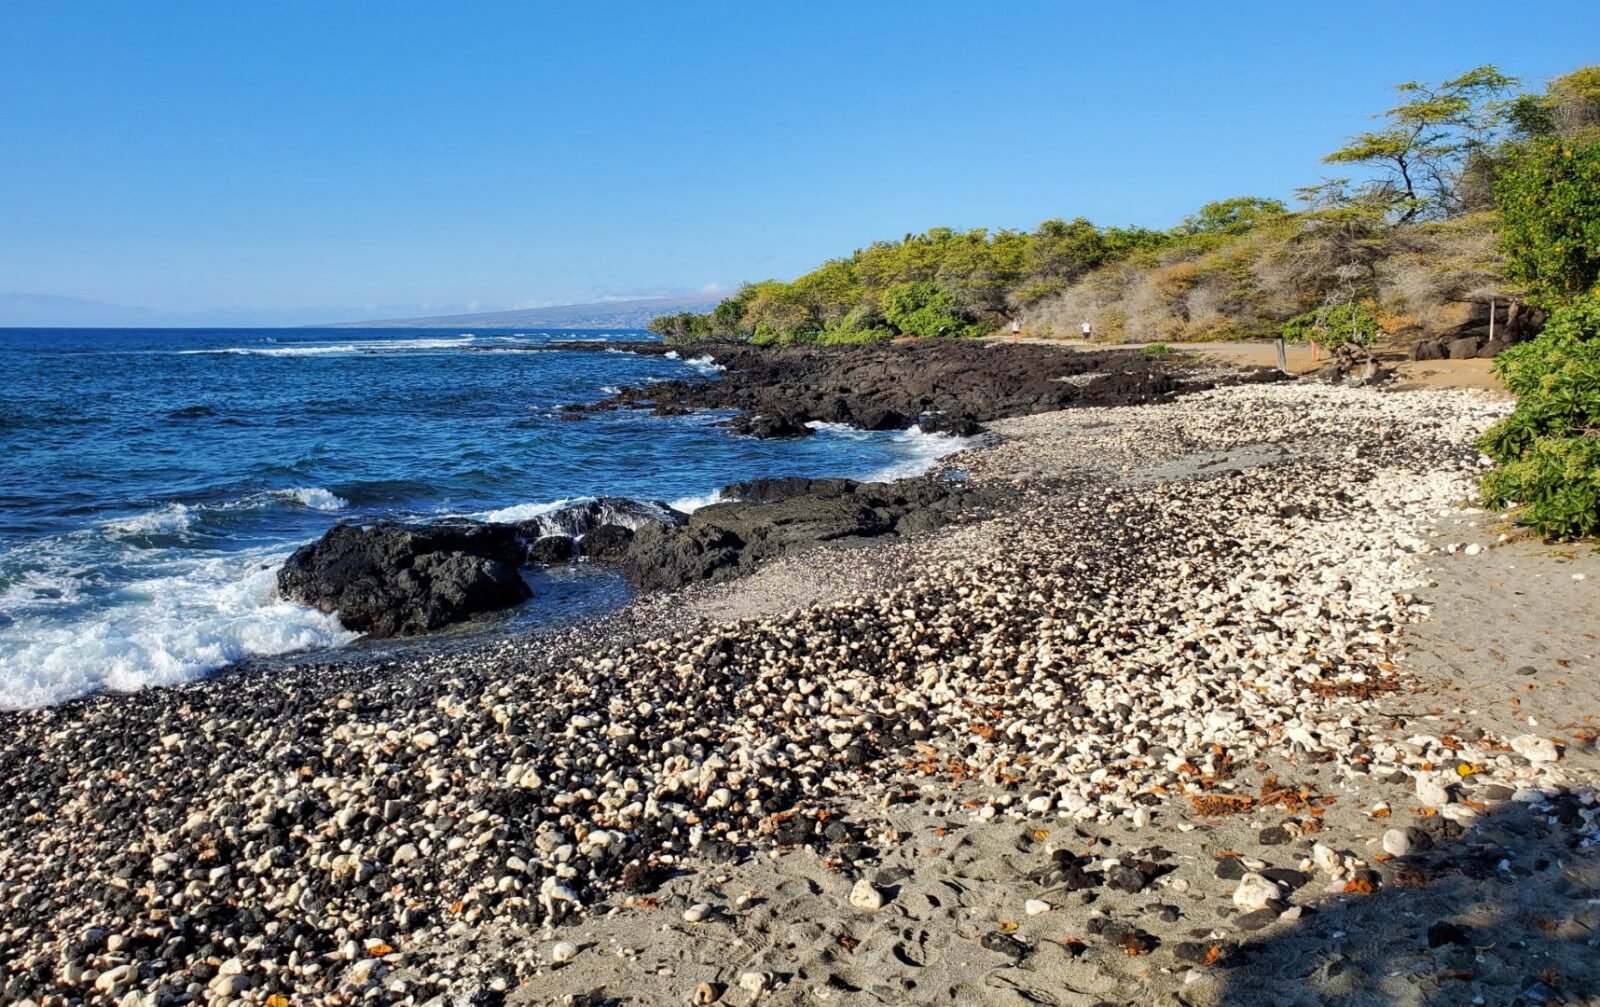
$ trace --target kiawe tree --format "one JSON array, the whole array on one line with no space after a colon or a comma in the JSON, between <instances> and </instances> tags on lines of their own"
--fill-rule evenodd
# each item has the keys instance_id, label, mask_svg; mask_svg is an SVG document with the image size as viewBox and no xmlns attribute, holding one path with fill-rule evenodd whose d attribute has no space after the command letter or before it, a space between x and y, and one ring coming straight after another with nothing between
<instances>
[{"instance_id":1,"label":"kiawe tree","mask_svg":"<svg viewBox=\"0 0 1600 1007\"><path fill-rule=\"evenodd\" d=\"M1285 204L1280 200L1262 197L1244 196L1205 204L1194 214L1186 218L1177 229L1178 233L1187 235L1206 234L1243 234L1266 222L1283 217L1288 212Z\"/></svg>"},{"instance_id":2,"label":"kiawe tree","mask_svg":"<svg viewBox=\"0 0 1600 1007\"><path fill-rule=\"evenodd\" d=\"M1518 82L1488 64L1435 86L1413 81L1396 87L1403 101L1383 114L1385 126L1353 137L1344 146L1323 157L1326 164L1365 165L1377 173L1364 187L1384 199L1394 217L1403 222L1425 216L1442 217L1457 211L1459 182L1473 156L1487 149L1507 123L1512 104L1505 99Z\"/></svg>"}]
</instances>

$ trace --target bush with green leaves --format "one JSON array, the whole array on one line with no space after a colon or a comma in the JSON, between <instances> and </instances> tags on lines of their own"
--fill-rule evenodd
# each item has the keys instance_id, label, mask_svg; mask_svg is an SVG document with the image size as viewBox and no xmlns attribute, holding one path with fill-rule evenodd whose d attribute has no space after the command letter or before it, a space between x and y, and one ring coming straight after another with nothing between
<instances>
[{"instance_id":1,"label":"bush with green leaves","mask_svg":"<svg viewBox=\"0 0 1600 1007\"><path fill-rule=\"evenodd\" d=\"M1548 538L1572 538L1600 534L1600 296L1589 295L1554 313L1544 331L1533 341L1507 349L1497 356L1494 367L1509 391L1518 396L1516 412L1489 429L1479 445L1499 466L1483 480L1484 503L1492 507L1520 506L1520 521Z\"/></svg>"},{"instance_id":2,"label":"bush with green leaves","mask_svg":"<svg viewBox=\"0 0 1600 1007\"><path fill-rule=\"evenodd\" d=\"M1596 289L1600 281L1600 138L1590 134L1586 142L1575 139L1543 140L1524 144L1509 157L1498 178L1496 195L1502 218L1502 247L1506 255L1506 274L1509 280L1524 285L1538 302L1553 307Z\"/></svg>"},{"instance_id":3,"label":"bush with green leaves","mask_svg":"<svg viewBox=\"0 0 1600 1007\"><path fill-rule=\"evenodd\" d=\"M883 301L883 315L887 322L901 333L922 337L959 336L970 334L969 330L980 327L970 326L961 315L959 304L951 292L934 282L922 281L895 285L886 290Z\"/></svg>"},{"instance_id":4,"label":"bush with green leaves","mask_svg":"<svg viewBox=\"0 0 1600 1007\"><path fill-rule=\"evenodd\" d=\"M1156 343L1148 345L1143 348L1142 352L1145 357L1154 359L1171 355L1176 352L1173 347L1163 343Z\"/></svg>"},{"instance_id":5,"label":"bush with green leaves","mask_svg":"<svg viewBox=\"0 0 1600 1007\"><path fill-rule=\"evenodd\" d=\"M1281 331L1282 338L1292 343L1315 342L1331 352L1347 346L1370 348L1378 338L1380 327L1376 314L1370 306L1355 301L1325 306L1295 317L1286 322Z\"/></svg>"}]
</instances>

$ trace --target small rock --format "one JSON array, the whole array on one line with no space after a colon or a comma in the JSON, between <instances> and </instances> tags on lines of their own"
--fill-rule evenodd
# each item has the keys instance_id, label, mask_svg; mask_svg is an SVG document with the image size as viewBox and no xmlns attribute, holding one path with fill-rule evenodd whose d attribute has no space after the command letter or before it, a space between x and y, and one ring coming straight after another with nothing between
<instances>
[{"instance_id":1,"label":"small rock","mask_svg":"<svg viewBox=\"0 0 1600 1007\"><path fill-rule=\"evenodd\" d=\"M1559 759L1559 752L1554 742L1547 738L1529 734L1512 738L1509 743L1512 750L1532 762L1553 762Z\"/></svg>"},{"instance_id":2,"label":"small rock","mask_svg":"<svg viewBox=\"0 0 1600 1007\"><path fill-rule=\"evenodd\" d=\"M696 988L692 997L692 1003L696 1005L715 1004L721 997L722 989L720 985L708 982L702 982Z\"/></svg>"},{"instance_id":3,"label":"small rock","mask_svg":"<svg viewBox=\"0 0 1600 1007\"><path fill-rule=\"evenodd\" d=\"M700 923L707 919L712 913L712 907L705 903L695 903L685 910L682 917L686 923Z\"/></svg>"},{"instance_id":4,"label":"small rock","mask_svg":"<svg viewBox=\"0 0 1600 1007\"><path fill-rule=\"evenodd\" d=\"M1409 839L1404 831L1397 829L1390 829L1385 832L1381 841L1384 852L1395 857L1403 857L1410 852L1411 844Z\"/></svg>"},{"instance_id":5,"label":"small rock","mask_svg":"<svg viewBox=\"0 0 1600 1007\"><path fill-rule=\"evenodd\" d=\"M1450 803L1451 798L1448 789L1431 778L1424 776L1417 776L1415 783L1415 792L1420 802L1427 807L1442 807Z\"/></svg>"},{"instance_id":6,"label":"small rock","mask_svg":"<svg viewBox=\"0 0 1600 1007\"><path fill-rule=\"evenodd\" d=\"M1258 874L1251 872L1241 877L1232 897L1235 905L1248 911L1259 910L1266 906L1268 902L1281 898L1282 892L1277 884Z\"/></svg>"},{"instance_id":7,"label":"small rock","mask_svg":"<svg viewBox=\"0 0 1600 1007\"><path fill-rule=\"evenodd\" d=\"M1468 934L1459 926L1447 921L1439 921L1430 926L1427 932L1427 939L1430 948L1436 948L1449 944L1464 946L1470 946L1471 940Z\"/></svg>"},{"instance_id":8,"label":"small rock","mask_svg":"<svg viewBox=\"0 0 1600 1007\"><path fill-rule=\"evenodd\" d=\"M862 878L855 883L849 895L849 901L852 906L859 910L870 912L876 911L882 907L884 901L882 894L869 880Z\"/></svg>"},{"instance_id":9,"label":"small rock","mask_svg":"<svg viewBox=\"0 0 1600 1007\"><path fill-rule=\"evenodd\" d=\"M768 973L748 971L741 974L739 978L739 988L758 997L769 988L771 983L771 977Z\"/></svg>"},{"instance_id":10,"label":"small rock","mask_svg":"<svg viewBox=\"0 0 1600 1007\"><path fill-rule=\"evenodd\" d=\"M1048 902L1038 899L1030 899L1025 901L1024 906L1025 913L1030 916L1040 915L1050 911L1052 907Z\"/></svg>"},{"instance_id":11,"label":"small rock","mask_svg":"<svg viewBox=\"0 0 1600 1007\"><path fill-rule=\"evenodd\" d=\"M550 950L550 960L557 964L564 964L571 961L577 956L579 949L576 944L566 941L556 942Z\"/></svg>"},{"instance_id":12,"label":"small rock","mask_svg":"<svg viewBox=\"0 0 1600 1007\"><path fill-rule=\"evenodd\" d=\"M1282 845L1288 843L1292 837L1283 826L1272 826L1261 830L1258 836L1258 842L1263 845Z\"/></svg>"},{"instance_id":13,"label":"small rock","mask_svg":"<svg viewBox=\"0 0 1600 1007\"><path fill-rule=\"evenodd\" d=\"M1143 872L1135 868L1124 866L1119 866L1110 870L1107 875L1107 884L1112 888L1132 894L1140 892L1147 885L1149 878Z\"/></svg>"}]
</instances>

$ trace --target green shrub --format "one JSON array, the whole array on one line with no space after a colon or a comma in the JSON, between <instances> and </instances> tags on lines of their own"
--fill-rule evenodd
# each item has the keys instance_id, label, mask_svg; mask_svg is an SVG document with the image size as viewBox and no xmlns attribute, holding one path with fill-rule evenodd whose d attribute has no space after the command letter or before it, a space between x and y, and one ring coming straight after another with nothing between
<instances>
[{"instance_id":1,"label":"green shrub","mask_svg":"<svg viewBox=\"0 0 1600 1007\"><path fill-rule=\"evenodd\" d=\"M1496 201L1501 211L1507 279L1525 285L1536 300L1552 308L1595 289L1600 277L1600 140L1591 135L1585 140L1546 140L1521 145L1509 158L1496 183Z\"/></svg>"},{"instance_id":2,"label":"green shrub","mask_svg":"<svg viewBox=\"0 0 1600 1007\"><path fill-rule=\"evenodd\" d=\"M896 284L885 292L883 303L883 314L888 323L900 332L921 337L952 336L969 335L972 327L962 318L956 298L948 290L931 281Z\"/></svg>"},{"instance_id":3,"label":"green shrub","mask_svg":"<svg viewBox=\"0 0 1600 1007\"><path fill-rule=\"evenodd\" d=\"M1142 351L1143 355L1148 358L1159 358L1174 354L1176 351L1169 345L1162 343L1156 343L1145 346Z\"/></svg>"},{"instance_id":4,"label":"green shrub","mask_svg":"<svg viewBox=\"0 0 1600 1007\"><path fill-rule=\"evenodd\" d=\"M1499 466L1483 479L1483 501L1490 507L1521 506L1520 521L1547 537L1568 538L1600 534L1600 297L1588 296L1553 314L1545 330L1535 340L1503 351L1495 360L1495 370L1519 401L1514 414L1489 428L1479 445Z\"/></svg>"},{"instance_id":5,"label":"green shrub","mask_svg":"<svg viewBox=\"0 0 1600 1007\"><path fill-rule=\"evenodd\" d=\"M1380 330L1376 315L1370 306L1359 303L1333 304L1295 317L1283 324L1281 335L1288 342L1314 342L1331 351L1347 346L1370 347L1377 340Z\"/></svg>"}]
</instances>

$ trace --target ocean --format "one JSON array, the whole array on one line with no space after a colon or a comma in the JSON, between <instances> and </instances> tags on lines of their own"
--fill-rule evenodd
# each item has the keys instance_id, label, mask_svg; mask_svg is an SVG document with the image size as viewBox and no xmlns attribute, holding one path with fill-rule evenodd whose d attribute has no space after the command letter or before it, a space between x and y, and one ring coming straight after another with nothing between
<instances>
[{"instance_id":1,"label":"ocean","mask_svg":"<svg viewBox=\"0 0 1600 1007\"><path fill-rule=\"evenodd\" d=\"M626 353L548 350L552 341L649 339L639 332L373 330L134 330L0 329L0 708L36 707L87 694L185 682L243 658L336 648L354 638L333 617L275 597L275 571L290 551L341 521L526 518L582 498L605 495L660 499L687 510L713 500L718 486L760 476L795 475L888 478L920 472L963 443L913 431L877 433L824 426L815 437L776 442L736 436L719 424L722 414L658 417L635 411L600 412L575 421L558 411L565 404L597 401L621 386L716 373L710 362ZM530 628L593 614L626 602L627 591L612 572L583 567L534 573L536 598L508 620Z\"/></svg>"}]
</instances>

